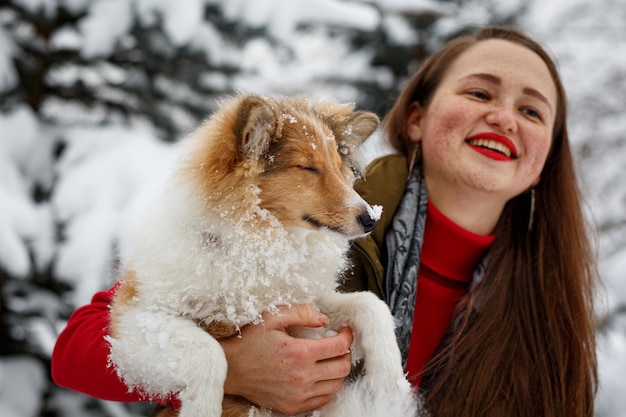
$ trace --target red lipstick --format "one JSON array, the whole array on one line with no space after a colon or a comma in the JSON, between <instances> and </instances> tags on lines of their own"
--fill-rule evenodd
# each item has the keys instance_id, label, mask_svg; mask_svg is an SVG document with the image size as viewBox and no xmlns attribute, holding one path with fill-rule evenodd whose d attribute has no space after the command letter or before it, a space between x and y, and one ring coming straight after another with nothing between
<instances>
[{"instance_id":1,"label":"red lipstick","mask_svg":"<svg viewBox=\"0 0 626 417\"><path fill-rule=\"evenodd\" d=\"M514 143L508 137L492 132L483 132L466 139L466 143L472 147L476 151L494 160L509 161L517 158L518 154Z\"/></svg>"}]
</instances>

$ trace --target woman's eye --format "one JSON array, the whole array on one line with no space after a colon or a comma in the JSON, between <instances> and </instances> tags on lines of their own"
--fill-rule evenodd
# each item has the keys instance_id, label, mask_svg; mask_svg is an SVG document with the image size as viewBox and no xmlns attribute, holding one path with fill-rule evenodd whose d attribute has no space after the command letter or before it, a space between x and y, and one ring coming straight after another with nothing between
<instances>
[{"instance_id":1,"label":"woman's eye","mask_svg":"<svg viewBox=\"0 0 626 417\"><path fill-rule=\"evenodd\" d=\"M489 94L481 90L473 90L468 92L468 94L476 98L483 100L487 100L490 98Z\"/></svg>"},{"instance_id":2,"label":"woman's eye","mask_svg":"<svg viewBox=\"0 0 626 417\"><path fill-rule=\"evenodd\" d=\"M535 119L542 120L542 116L539 112L534 109L530 108L525 108L521 111L530 117Z\"/></svg>"}]
</instances>

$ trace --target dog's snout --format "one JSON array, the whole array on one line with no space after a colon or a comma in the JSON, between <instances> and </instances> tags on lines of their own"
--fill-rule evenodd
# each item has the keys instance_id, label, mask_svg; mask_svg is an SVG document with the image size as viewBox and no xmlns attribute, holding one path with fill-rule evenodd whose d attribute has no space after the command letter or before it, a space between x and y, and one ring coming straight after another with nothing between
<instances>
[{"instance_id":1,"label":"dog's snout","mask_svg":"<svg viewBox=\"0 0 626 417\"><path fill-rule=\"evenodd\" d=\"M363 227L365 233L368 233L372 231L378 222L378 219L374 218L369 212L370 211L364 211L358 217L359 221Z\"/></svg>"}]
</instances>

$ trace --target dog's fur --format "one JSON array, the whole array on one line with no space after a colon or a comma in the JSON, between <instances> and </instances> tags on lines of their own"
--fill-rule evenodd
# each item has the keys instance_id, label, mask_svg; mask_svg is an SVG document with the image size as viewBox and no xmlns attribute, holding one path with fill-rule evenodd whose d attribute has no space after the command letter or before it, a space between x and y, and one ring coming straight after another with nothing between
<instances>
[{"instance_id":1,"label":"dog's fur","mask_svg":"<svg viewBox=\"0 0 626 417\"><path fill-rule=\"evenodd\" d=\"M329 316L329 329L351 326L355 336L352 348L353 360L364 359L365 375L354 383L346 383L329 404L312 414L322 416L375 415L377 405L382 415L411 415L416 403L404 377L391 314L385 304L371 293L340 294L336 290L338 274L347 267L345 255L350 239L369 233L379 218L379 208L369 206L351 187L358 170L357 148L376 128L379 120L373 113L354 111L353 106L329 101L311 102L305 99L276 99L239 95L223 102L221 107L186 140L186 148L176 171L134 235L133 248L111 310L110 360L126 384L153 399L177 392L181 401L180 417L221 416L226 360L218 338L235 334L243 325L260 322L263 311L277 311L277 306L310 303ZM224 411L230 415L278 415L227 396Z\"/></svg>"}]
</instances>

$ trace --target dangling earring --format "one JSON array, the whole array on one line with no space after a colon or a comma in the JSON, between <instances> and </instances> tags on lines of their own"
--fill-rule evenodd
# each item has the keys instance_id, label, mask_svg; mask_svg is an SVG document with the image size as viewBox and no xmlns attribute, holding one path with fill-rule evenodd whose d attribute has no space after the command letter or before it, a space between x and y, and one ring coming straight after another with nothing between
<instances>
[{"instance_id":1,"label":"dangling earring","mask_svg":"<svg viewBox=\"0 0 626 417\"><path fill-rule=\"evenodd\" d=\"M532 231L534 223L535 211L535 190L533 187L530 191L530 209L529 213L528 230L530 232Z\"/></svg>"},{"instance_id":2,"label":"dangling earring","mask_svg":"<svg viewBox=\"0 0 626 417\"><path fill-rule=\"evenodd\" d=\"M411 156L409 164L407 179L410 178L412 172L416 162L417 157L418 145L419 144L414 144L412 150Z\"/></svg>"}]
</instances>

